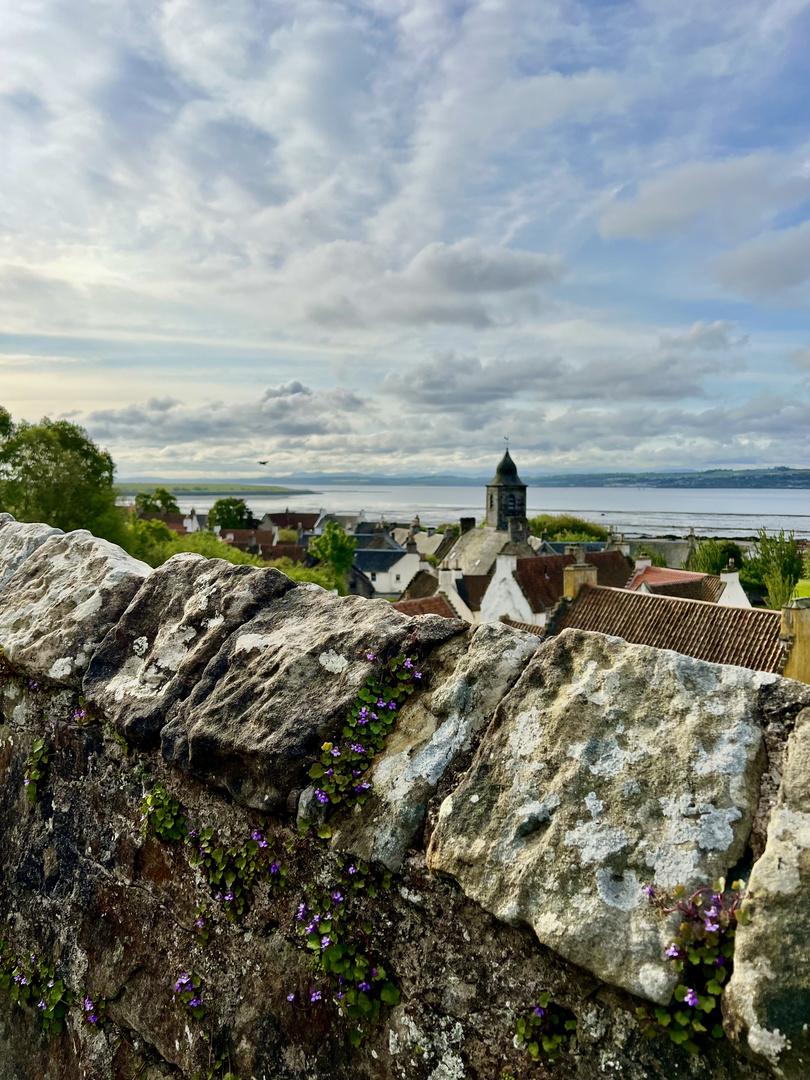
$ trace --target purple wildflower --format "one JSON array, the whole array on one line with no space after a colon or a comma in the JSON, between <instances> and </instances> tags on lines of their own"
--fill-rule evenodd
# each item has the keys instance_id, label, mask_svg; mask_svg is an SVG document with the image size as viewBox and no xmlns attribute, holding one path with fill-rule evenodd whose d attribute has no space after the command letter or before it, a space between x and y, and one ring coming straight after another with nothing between
<instances>
[{"instance_id":1,"label":"purple wildflower","mask_svg":"<svg viewBox=\"0 0 810 1080\"><path fill-rule=\"evenodd\" d=\"M357 873L357 868L353 865L351 865L348 870L349 875L353 875Z\"/></svg>"},{"instance_id":2,"label":"purple wildflower","mask_svg":"<svg viewBox=\"0 0 810 1080\"><path fill-rule=\"evenodd\" d=\"M295 994L296 993L292 992L287 995L287 1001L292 1003L295 999Z\"/></svg>"},{"instance_id":3,"label":"purple wildflower","mask_svg":"<svg viewBox=\"0 0 810 1080\"><path fill-rule=\"evenodd\" d=\"M366 659L371 662L375 660L375 656L372 650L365 653Z\"/></svg>"},{"instance_id":4,"label":"purple wildflower","mask_svg":"<svg viewBox=\"0 0 810 1080\"><path fill-rule=\"evenodd\" d=\"M717 932L719 929L719 923L713 922L707 918L705 921L705 927L706 931L710 933Z\"/></svg>"},{"instance_id":5,"label":"purple wildflower","mask_svg":"<svg viewBox=\"0 0 810 1080\"><path fill-rule=\"evenodd\" d=\"M363 706L360 710L358 716L358 721L363 722L368 718L369 712L367 707Z\"/></svg>"},{"instance_id":6,"label":"purple wildflower","mask_svg":"<svg viewBox=\"0 0 810 1080\"><path fill-rule=\"evenodd\" d=\"M280 864L276 862L271 862L269 869L271 874L275 874L279 873L280 869Z\"/></svg>"},{"instance_id":7,"label":"purple wildflower","mask_svg":"<svg viewBox=\"0 0 810 1080\"><path fill-rule=\"evenodd\" d=\"M31 783L30 779L26 778L23 782L25 787L26 787Z\"/></svg>"},{"instance_id":8,"label":"purple wildflower","mask_svg":"<svg viewBox=\"0 0 810 1080\"><path fill-rule=\"evenodd\" d=\"M413 675L414 679L421 679L423 675L419 672L415 671Z\"/></svg>"},{"instance_id":9,"label":"purple wildflower","mask_svg":"<svg viewBox=\"0 0 810 1080\"><path fill-rule=\"evenodd\" d=\"M231 901L234 899L234 895L232 891L230 889L225 893L224 898L227 901Z\"/></svg>"},{"instance_id":10,"label":"purple wildflower","mask_svg":"<svg viewBox=\"0 0 810 1080\"><path fill-rule=\"evenodd\" d=\"M397 706L395 702L393 701L389 701L388 706L389 710L396 710Z\"/></svg>"},{"instance_id":11,"label":"purple wildflower","mask_svg":"<svg viewBox=\"0 0 810 1080\"><path fill-rule=\"evenodd\" d=\"M87 1018L89 1023L93 1024L97 1023L99 1018L95 1013L91 1013Z\"/></svg>"},{"instance_id":12,"label":"purple wildflower","mask_svg":"<svg viewBox=\"0 0 810 1080\"><path fill-rule=\"evenodd\" d=\"M413 669L413 664L411 659L408 656L404 662L404 667L409 670Z\"/></svg>"},{"instance_id":13,"label":"purple wildflower","mask_svg":"<svg viewBox=\"0 0 810 1080\"><path fill-rule=\"evenodd\" d=\"M363 991L367 991L370 989L370 985L367 981L363 980L358 985L359 990Z\"/></svg>"},{"instance_id":14,"label":"purple wildflower","mask_svg":"<svg viewBox=\"0 0 810 1080\"><path fill-rule=\"evenodd\" d=\"M341 991L339 991L337 995L337 999L342 1000L344 996L344 993Z\"/></svg>"},{"instance_id":15,"label":"purple wildflower","mask_svg":"<svg viewBox=\"0 0 810 1080\"><path fill-rule=\"evenodd\" d=\"M677 945L673 941L667 949L665 955L670 958L678 958L680 951Z\"/></svg>"},{"instance_id":16,"label":"purple wildflower","mask_svg":"<svg viewBox=\"0 0 810 1080\"><path fill-rule=\"evenodd\" d=\"M655 890L652 885L648 885L643 887L642 891L651 899L655 897Z\"/></svg>"},{"instance_id":17,"label":"purple wildflower","mask_svg":"<svg viewBox=\"0 0 810 1080\"><path fill-rule=\"evenodd\" d=\"M84 1000L84 1007L85 1011L92 1011L94 1007L93 1001L88 996Z\"/></svg>"},{"instance_id":18,"label":"purple wildflower","mask_svg":"<svg viewBox=\"0 0 810 1080\"><path fill-rule=\"evenodd\" d=\"M355 769L353 770L352 771L352 775L355 779L356 778L361 775L361 774L360 770Z\"/></svg>"},{"instance_id":19,"label":"purple wildflower","mask_svg":"<svg viewBox=\"0 0 810 1080\"><path fill-rule=\"evenodd\" d=\"M361 714L357 719L357 723L360 725L364 725L368 723L368 715L364 716ZM372 715L375 720L376 716Z\"/></svg>"},{"instance_id":20,"label":"purple wildflower","mask_svg":"<svg viewBox=\"0 0 810 1080\"><path fill-rule=\"evenodd\" d=\"M321 948L325 949L332 944L332 939L328 935L324 935L321 940Z\"/></svg>"},{"instance_id":21,"label":"purple wildflower","mask_svg":"<svg viewBox=\"0 0 810 1080\"><path fill-rule=\"evenodd\" d=\"M198 1007L201 1003L200 998L195 995L188 1004L188 1007L192 1009Z\"/></svg>"},{"instance_id":22,"label":"purple wildflower","mask_svg":"<svg viewBox=\"0 0 810 1080\"><path fill-rule=\"evenodd\" d=\"M725 958L721 955L714 960L714 965L718 967L725 967Z\"/></svg>"},{"instance_id":23,"label":"purple wildflower","mask_svg":"<svg viewBox=\"0 0 810 1080\"><path fill-rule=\"evenodd\" d=\"M45 1010L47 1006L46 1005L45 1000L41 999L38 1003L37 1007L42 1010Z\"/></svg>"},{"instance_id":24,"label":"purple wildflower","mask_svg":"<svg viewBox=\"0 0 810 1080\"><path fill-rule=\"evenodd\" d=\"M351 746L351 750L356 753L361 754L365 754L365 749L361 744L357 743L353 743Z\"/></svg>"},{"instance_id":25,"label":"purple wildflower","mask_svg":"<svg viewBox=\"0 0 810 1080\"><path fill-rule=\"evenodd\" d=\"M251 834L251 838L256 841L263 839L263 835L258 829L254 829Z\"/></svg>"},{"instance_id":26,"label":"purple wildflower","mask_svg":"<svg viewBox=\"0 0 810 1080\"><path fill-rule=\"evenodd\" d=\"M343 901L343 897L339 891L335 891L332 895L332 899L335 903L339 903Z\"/></svg>"},{"instance_id":27,"label":"purple wildflower","mask_svg":"<svg viewBox=\"0 0 810 1080\"><path fill-rule=\"evenodd\" d=\"M314 920L308 924L305 928L304 932L308 935L315 932L317 924Z\"/></svg>"},{"instance_id":28,"label":"purple wildflower","mask_svg":"<svg viewBox=\"0 0 810 1080\"><path fill-rule=\"evenodd\" d=\"M545 1009L538 1005L536 1005L533 1010L533 1013L537 1016L542 1018L545 1014Z\"/></svg>"},{"instance_id":29,"label":"purple wildflower","mask_svg":"<svg viewBox=\"0 0 810 1080\"><path fill-rule=\"evenodd\" d=\"M341 756L341 752L338 746L334 746L330 752L331 756L336 758Z\"/></svg>"},{"instance_id":30,"label":"purple wildflower","mask_svg":"<svg viewBox=\"0 0 810 1080\"><path fill-rule=\"evenodd\" d=\"M371 975L373 979L376 979L378 975L377 969L376 968L372 968Z\"/></svg>"},{"instance_id":31,"label":"purple wildflower","mask_svg":"<svg viewBox=\"0 0 810 1080\"><path fill-rule=\"evenodd\" d=\"M327 793L320 789L316 789L315 795L318 802L322 804L329 802L329 797Z\"/></svg>"},{"instance_id":32,"label":"purple wildflower","mask_svg":"<svg viewBox=\"0 0 810 1080\"><path fill-rule=\"evenodd\" d=\"M194 839L198 837L198 831L195 829L191 829L188 833L188 837L192 839Z\"/></svg>"},{"instance_id":33,"label":"purple wildflower","mask_svg":"<svg viewBox=\"0 0 810 1080\"><path fill-rule=\"evenodd\" d=\"M312 990L310 993L310 1001L313 1003L317 1001L320 1001L322 996L321 991Z\"/></svg>"},{"instance_id":34,"label":"purple wildflower","mask_svg":"<svg viewBox=\"0 0 810 1080\"><path fill-rule=\"evenodd\" d=\"M379 707L383 707L384 708L386 704L385 700L383 698L379 698L377 702L377 706Z\"/></svg>"},{"instance_id":35,"label":"purple wildflower","mask_svg":"<svg viewBox=\"0 0 810 1080\"><path fill-rule=\"evenodd\" d=\"M263 838L257 843L259 844L259 848L264 849L268 848L268 841L264 838Z\"/></svg>"},{"instance_id":36,"label":"purple wildflower","mask_svg":"<svg viewBox=\"0 0 810 1080\"><path fill-rule=\"evenodd\" d=\"M218 891L215 896L215 900L221 901L223 900L223 896L221 891Z\"/></svg>"},{"instance_id":37,"label":"purple wildflower","mask_svg":"<svg viewBox=\"0 0 810 1080\"><path fill-rule=\"evenodd\" d=\"M693 989L689 989L684 999L685 1003L691 1007L695 1007L699 1004L699 1000L697 995Z\"/></svg>"},{"instance_id":38,"label":"purple wildflower","mask_svg":"<svg viewBox=\"0 0 810 1080\"><path fill-rule=\"evenodd\" d=\"M354 791L359 793L370 788L370 783L365 779L359 784L354 787Z\"/></svg>"},{"instance_id":39,"label":"purple wildflower","mask_svg":"<svg viewBox=\"0 0 810 1080\"><path fill-rule=\"evenodd\" d=\"M195 920L195 926L202 929L205 925L205 919L201 916Z\"/></svg>"},{"instance_id":40,"label":"purple wildflower","mask_svg":"<svg viewBox=\"0 0 810 1080\"><path fill-rule=\"evenodd\" d=\"M331 766L329 769L325 771L324 775L328 776L332 776L334 772L334 770Z\"/></svg>"},{"instance_id":41,"label":"purple wildflower","mask_svg":"<svg viewBox=\"0 0 810 1080\"><path fill-rule=\"evenodd\" d=\"M299 906L297 910L296 918L299 920L303 920L306 914L307 910L306 904L302 902Z\"/></svg>"}]
</instances>

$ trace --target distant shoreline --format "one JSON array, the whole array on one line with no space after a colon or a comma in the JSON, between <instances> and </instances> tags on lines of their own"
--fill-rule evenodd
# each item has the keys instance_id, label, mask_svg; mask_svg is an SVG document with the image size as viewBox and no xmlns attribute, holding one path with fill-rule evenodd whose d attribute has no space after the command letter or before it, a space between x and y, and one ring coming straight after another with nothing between
<instances>
[{"instance_id":1,"label":"distant shoreline","mask_svg":"<svg viewBox=\"0 0 810 1080\"><path fill-rule=\"evenodd\" d=\"M644 473L562 474L543 476L524 475L523 479L527 486L545 488L577 487L583 488L734 489L810 490L810 470L778 467L767 469L727 470L709 470L701 472ZM156 485L163 486L177 495L212 494L312 495L320 493L308 487L289 487L273 484L268 485L255 478L240 478L227 481L198 481L125 480L117 483L121 494L130 494ZM353 485L472 487L483 487L489 482L490 476L462 476L450 474L426 476L393 476L348 474L304 474L283 479L290 483L313 484L322 487Z\"/></svg>"},{"instance_id":2,"label":"distant shoreline","mask_svg":"<svg viewBox=\"0 0 810 1080\"><path fill-rule=\"evenodd\" d=\"M281 495L294 496L319 494L319 492L304 488L293 488L271 485L261 485L249 482L207 483L196 484L174 483L167 481L155 481L131 482L117 482L116 488L120 496L134 495L141 491L150 490L157 486L166 488L171 494L184 496L195 495L242 495L246 493L265 495Z\"/></svg>"}]
</instances>

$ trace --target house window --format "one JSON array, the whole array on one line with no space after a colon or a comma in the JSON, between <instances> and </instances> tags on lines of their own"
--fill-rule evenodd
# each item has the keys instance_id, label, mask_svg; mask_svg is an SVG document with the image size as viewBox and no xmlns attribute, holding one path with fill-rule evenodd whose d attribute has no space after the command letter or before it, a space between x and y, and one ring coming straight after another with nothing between
<instances>
[{"instance_id":1,"label":"house window","mask_svg":"<svg viewBox=\"0 0 810 1080\"><path fill-rule=\"evenodd\" d=\"M507 501L507 512L510 514L514 514L516 509L516 501L514 495L509 495Z\"/></svg>"},{"instance_id":2,"label":"house window","mask_svg":"<svg viewBox=\"0 0 810 1080\"><path fill-rule=\"evenodd\" d=\"M396 581L400 581L400 574L396 574Z\"/></svg>"},{"instance_id":3,"label":"house window","mask_svg":"<svg viewBox=\"0 0 810 1080\"><path fill-rule=\"evenodd\" d=\"M489 505L491 509L494 505L494 498L493 494L490 493L489 500Z\"/></svg>"},{"instance_id":4,"label":"house window","mask_svg":"<svg viewBox=\"0 0 810 1080\"><path fill-rule=\"evenodd\" d=\"M376 572L371 572L370 577L372 582L376 582Z\"/></svg>"}]
</instances>

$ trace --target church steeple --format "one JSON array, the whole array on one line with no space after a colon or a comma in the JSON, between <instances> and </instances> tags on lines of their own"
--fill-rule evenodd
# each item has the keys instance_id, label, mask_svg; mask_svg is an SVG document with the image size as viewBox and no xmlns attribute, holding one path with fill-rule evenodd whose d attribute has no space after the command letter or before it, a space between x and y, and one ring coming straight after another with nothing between
<instances>
[{"instance_id":1,"label":"church steeple","mask_svg":"<svg viewBox=\"0 0 810 1080\"><path fill-rule=\"evenodd\" d=\"M499 530L507 531L509 519L526 519L526 485L521 481L514 463L507 449L496 469L493 479L487 486L486 524Z\"/></svg>"}]
</instances>

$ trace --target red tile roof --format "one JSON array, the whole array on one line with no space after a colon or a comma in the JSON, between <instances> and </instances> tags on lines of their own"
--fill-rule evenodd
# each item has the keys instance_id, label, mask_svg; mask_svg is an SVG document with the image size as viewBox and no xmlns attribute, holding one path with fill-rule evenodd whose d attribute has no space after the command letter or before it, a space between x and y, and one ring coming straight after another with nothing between
<instances>
[{"instance_id":1,"label":"red tile roof","mask_svg":"<svg viewBox=\"0 0 810 1080\"><path fill-rule=\"evenodd\" d=\"M393 605L397 610L410 616L425 614L434 614L453 619L459 618L443 595L439 594L435 596L396 601Z\"/></svg>"},{"instance_id":2,"label":"red tile roof","mask_svg":"<svg viewBox=\"0 0 810 1080\"><path fill-rule=\"evenodd\" d=\"M264 517L271 521L279 528L297 528L299 522L305 531L311 531L314 527L320 515L319 513L305 513L293 511L279 512L269 511Z\"/></svg>"},{"instance_id":3,"label":"red tile roof","mask_svg":"<svg viewBox=\"0 0 810 1080\"><path fill-rule=\"evenodd\" d=\"M661 567L649 566L635 571L625 588L635 591L644 587L655 594L702 600L710 602L717 602L725 587L719 576Z\"/></svg>"},{"instance_id":4,"label":"red tile roof","mask_svg":"<svg viewBox=\"0 0 810 1080\"><path fill-rule=\"evenodd\" d=\"M297 563L301 563L305 562L307 553L305 548L297 544L290 542L288 543L282 542L272 546L261 545L263 558L269 560L288 558Z\"/></svg>"},{"instance_id":5,"label":"red tile roof","mask_svg":"<svg viewBox=\"0 0 810 1080\"><path fill-rule=\"evenodd\" d=\"M564 567L575 563L576 559L572 554L551 556L537 556L533 558L518 559L515 576L533 612L538 613L548 610L564 595ZM590 552L585 554L585 561L597 567L597 581L599 585L625 587L630 570L629 560L619 551Z\"/></svg>"},{"instance_id":6,"label":"red tile roof","mask_svg":"<svg viewBox=\"0 0 810 1080\"><path fill-rule=\"evenodd\" d=\"M499 621L513 628L534 634L540 637L544 636L544 626L528 623L513 619L508 616L501 616Z\"/></svg>"},{"instance_id":7,"label":"red tile roof","mask_svg":"<svg viewBox=\"0 0 810 1080\"><path fill-rule=\"evenodd\" d=\"M758 671L781 672L786 655L780 636L781 612L749 608L724 607L709 602L646 594L623 589L584 586L556 626L556 632L569 628L593 631L622 638L629 642L667 649L710 662L736 665Z\"/></svg>"}]
</instances>

